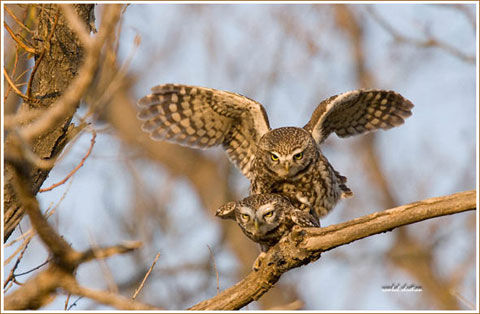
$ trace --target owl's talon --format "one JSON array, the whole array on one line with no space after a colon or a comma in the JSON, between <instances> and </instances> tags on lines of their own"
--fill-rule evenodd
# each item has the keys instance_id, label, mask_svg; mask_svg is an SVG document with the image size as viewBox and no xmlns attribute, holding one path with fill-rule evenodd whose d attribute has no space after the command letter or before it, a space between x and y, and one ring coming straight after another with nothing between
<instances>
[{"instance_id":1,"label":"owl's talon","mask_svg":"<svg viewBox=\"0 0 480 314\"><path fill-rule=\"evenodd\" d=\"M255 272L259 270L262 263L262 260L265 258L266 254L265 252L261 252L258 256L254 262L253 266L252 267L253 271L255 271Z\"/></svg>"}]
</instances>

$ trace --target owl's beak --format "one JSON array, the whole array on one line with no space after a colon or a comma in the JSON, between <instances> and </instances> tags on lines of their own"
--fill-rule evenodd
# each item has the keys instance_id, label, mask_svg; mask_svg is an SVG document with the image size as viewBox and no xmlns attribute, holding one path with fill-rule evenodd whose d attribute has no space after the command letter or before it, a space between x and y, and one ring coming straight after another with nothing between
<instances>
[{"instance_id":1,"label":"owl's beak","mask_svg":"<svg viewBox=\"0 0 480 314\"><path fill-rule=\"evenodd\" d=\"M255 219L254 222L255 229L258 233L259 229L259 224L257 219Z\"/></svg>"},{"instance_id":2,"label":"owl's beak","mask_svg":"<svg viewBox=\"0 0 480 314\"><path fill-rule=\"evenodd\" d=\"M291 163L287 162L284 164L284 167L287 173L289 172L290 164Z\"/></svg>"}]
</instances>

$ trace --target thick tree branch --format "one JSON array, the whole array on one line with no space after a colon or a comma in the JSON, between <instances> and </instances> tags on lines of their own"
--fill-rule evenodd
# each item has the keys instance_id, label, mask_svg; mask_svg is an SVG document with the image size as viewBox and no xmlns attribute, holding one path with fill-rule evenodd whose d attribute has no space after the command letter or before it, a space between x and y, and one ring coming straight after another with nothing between
<instances>
[{"instance_id":1,"label":"thick tree branch","mask_svg":"<svg viewBox=\"0 0 480 314\"><path fill-rule=\"evenodd\" d=\"M318 259L321 253L332 249L375 234L386 232L398 227L436 217L453 214L476 209L476 191L472 190L441 197L432 198L368 215L343 223L322 228L296 228L278 244L271 248L267 253L258 272L252 272L244 279L232 287L212 298L204 301L190 308L190 310L233 310L238 309L259 298L275 284L283 273L293 268L307 264Z\"/></svg>"}]
</instances>

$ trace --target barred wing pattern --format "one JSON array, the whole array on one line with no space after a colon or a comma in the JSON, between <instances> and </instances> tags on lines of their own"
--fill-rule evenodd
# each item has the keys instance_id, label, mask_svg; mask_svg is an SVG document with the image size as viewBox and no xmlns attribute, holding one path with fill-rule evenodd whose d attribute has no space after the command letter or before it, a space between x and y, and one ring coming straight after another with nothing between
<instances>
[{"instance_id":1,"label":"barred wing pattern","mask_svg":"<svg viewBox=\"0 0 480 314\"><path fill-rule=\"evenodd\" d=\"M250 169L254 157L256 145L263 134L267 133L270 129L267 115L262 105L248 98L238 94L208 88L175 84L164 84L152 88L152 94L146 96L137 101L140 109L137 117L143 121L142 129L150 134L151 138L155 140L166 140L186 146L198 148L206 148L222 144L232 162L250 179L251 174Z\"/></svg>"},{"instance_id":2,"label":"barred wing pattern","mask_svg":"<svg viewBox=\"0 0 480 314\"><path fill-rule=\"evenodd\" d=\"M409 117L412 113L413 104L399 94L393 91L379 90L356 90L333 96L321 102L315 110L310 120L303 128L310 132L318 144L322 143L326 139L330 133L334 132L340 137L347 137L378 129L388 129L399 125L403 123L405 118Z\"/></svg>"},{"instance_id":3,"label":"barred wing pattern","mask_svg":"<svg viewBox=\"0 0 480 314\"><path fill-rule=\"evenodd\" d=\"M320 224L318 220L308 212L295 208L292 209L290 215L291 215L291 219L295 224L300 226L303 227L320 227Z\"/></svg>"}]
</instances>

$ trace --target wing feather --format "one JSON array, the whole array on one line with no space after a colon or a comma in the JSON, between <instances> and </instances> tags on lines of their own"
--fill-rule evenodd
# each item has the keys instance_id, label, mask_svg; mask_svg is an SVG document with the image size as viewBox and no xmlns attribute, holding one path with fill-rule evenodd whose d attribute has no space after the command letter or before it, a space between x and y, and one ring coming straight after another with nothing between
<instances>
[{"instance_id":1,"label":"wing feather","mask_svg":"<svg viewBox=\"0 0 480 314\"><path fill-rule=\"evenodd\" d=\"M268 118L264 109L260 103L238 94L202 87L173 84L167 84L152 87L152 94L145 96L138 101L139 111L137 117L143 121L142 128L145 132L149 133L152 139L160 141L164 140L174 142L186 146L198 148L206 148L218 145L223 145L229 157L238 168L248 177L254 156L257 143L261 137L270 130Z\"/></svg>"},{"instance_id":2,"label":"wing feather","mask_svg":"<svg viewBox=\"0 0 480 314\"><path fill-rule=\"evenodd\" d=\"M379 129L388 129L403 124L405 119L412 114L411 110L414 106L411 102L399 94L393 91L381 90L375 90L356 90L333 96L321 102L314 111L310 120L303 128L310 132L318 144L322 143L326 139L330 133L334 132L340 137L346 137L363 133Z\"/></svg>"}]
</instances>

